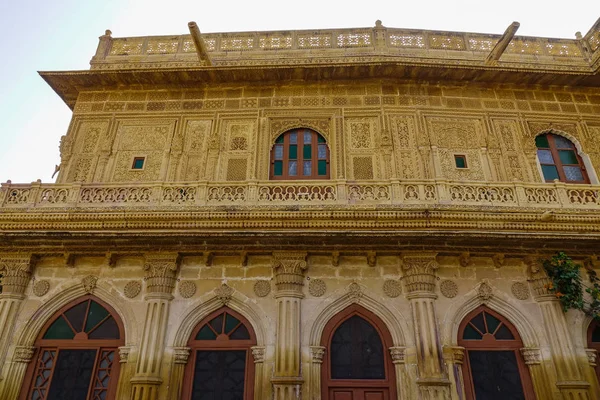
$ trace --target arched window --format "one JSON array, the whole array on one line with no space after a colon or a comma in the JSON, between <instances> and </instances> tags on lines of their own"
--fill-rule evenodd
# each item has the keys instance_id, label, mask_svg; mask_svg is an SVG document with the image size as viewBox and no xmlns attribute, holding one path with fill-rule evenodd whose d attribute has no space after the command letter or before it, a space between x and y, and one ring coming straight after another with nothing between
<instances>
[{"instance_id":1,"label":"arched window","mask_svg":"<svg viewBox=\"0 0 600 400\"><path fill-rule=\"evenodd\" d=\"M225 399L248 400L253 399L254 375L254 364L250 347L256 344L256 338L251 326L245 318L231 309L224 307L214 312L199 323L193 332L188 345L192 350L188 364L186 368L182 398L194 400L207 399Z\"/></svg>"},{"instance_id":2,"label":"arched window","mask_svg":"<svg viewBox=\"0 0 600 400\"><path fill-rule=\"evenodd\" d=\"M327 348L327 354L322 365L322 397L333 400L340 399L387 399L396 398L394 385L395 379L389 349L392 345L390 334L381 320L369 311L358 305L352 305L330 320L325 327L321 344Z\"/></svg>"},{"instance_id":3,"label":"arched window","mask_svg":"<svg viewBox=\"0 0 600 400\"><path fill-rule=\"evenodd\" d=\"M124 333L121 321L113 309L101 300L91 296L85 296L59 310L46 324L36 342L36 352L30 365L21 395L22 400L106 400L115 399L119 368L118 347L124 344Z\"/></svg>"},{"instance_id":4,"label":"arched window","mask_svg":"<svg viewBox=\"0 0 600 400\"><path fill-rule=\"evenodd\" d=\"M270 179L277 180L327 179L329 179L330 174L329 159L329 149L323 136L310 129L304 128L298 128L286 132L279 136L276 140L271 151L271 156Z\"/></svg>"},{"instance_id":5,"label":"arched window","mask_svg":"<svg viewBox=\"0 0 600 400\"><path fill-rule=\"evenodd\" d=\"M536 137L537 154L542 170L544 178L546 182L551 182L556 179L562 182L573 183L589 183L589 178L587 174L582 160L572 142L564 137L550 133L546 133Z\"/></svg>"},{"instance_id":6,"label":"arched window","mask_svg":"<svg viewBox=\"0 0 600 400\"><path fill-rule=\"evenodd\" d=\"M588 348L597 350L596 373L599 383L600 381L600 359L599 361L600 353L600 322L595 319L590 325L588 329Z\"/></svg>"},{"instance_id":7,"label":"arched window","mask_svg":"<svg viewBox=\"0 0 600 400\"><path fill-rule=\"evenodd\" d=\"M458 345L465 347L466 355L463 365L463 373L467 399L476 400L482 399L497 400L509 399L513 400L526 399L535 399L529 372L520 353L523 344L514 326L499 314L484 306L481 306L466 316L460 325Z\"/></svg>"}]
</instances>

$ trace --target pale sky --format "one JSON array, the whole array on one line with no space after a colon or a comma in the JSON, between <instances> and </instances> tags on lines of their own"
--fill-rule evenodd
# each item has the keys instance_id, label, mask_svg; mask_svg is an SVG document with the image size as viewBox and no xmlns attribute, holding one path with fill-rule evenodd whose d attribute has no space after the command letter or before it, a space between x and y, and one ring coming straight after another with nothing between
<instances>
[{"instance_id":1,"label":"pale sky","mask_svg":"<svg viewBox=\"0 0 600 400\"><path fill-rule=\"evenodd\" d=\"M478 0L362 1L302 0L298 1L236 0L157 1L149 0L0 0L0 182L27 183L40 179L45 183L52 182L51 175L60 160L58 148L60 137L67 132L72 112L42 79L36 71L80 70L89 68L89 61L95 52L99 37L107 29L112 29L113 37L188 34L187 22L195 20L203 33L219 32L370 27L380 18L386 27L476 32L502 34L513 20L522 23L517 35L573 38L578 30L585 34L600 15L600 0L563 1L553 0Z\"/></svg>"}]
</instances>

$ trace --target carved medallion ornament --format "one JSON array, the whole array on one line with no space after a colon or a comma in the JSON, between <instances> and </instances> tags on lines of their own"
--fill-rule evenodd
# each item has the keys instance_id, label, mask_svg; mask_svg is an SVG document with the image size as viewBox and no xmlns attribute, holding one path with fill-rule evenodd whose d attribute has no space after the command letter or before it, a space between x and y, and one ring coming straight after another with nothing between
<instances>
[{"instance_id":1,"label":"carved medallion ornament","mask_svg":"<svg viewBox=\"0 0 600 400\"><path fill-rule=\"evenodd\" d=\"M123 291L124 295L129 298L135 298L141 291L142 286L140 282L136 281L131 281L126 284Z\"/></svg>"},{"instance_id":2,"label":"carved medallion ornament","mask_svg":"<svg viewBox=\"0 0 600 400\"><path fill-rule=\"evenodd\" d=\"M450 280L445 280L440 283L440 291L444 297L449 298L453 298L457 296L458 292L458 286L454 281Z\"/></svg>"},{"instance_id":3,"label":"carved medallion ornament","mask_svg":"<svg viewBox=\"0 0 600 400\"><path fill-rule=\"evenodd\" d=\"M89 294L93 293L94 289L95 289L97 284L98 278L97 276L89 275L84 278L83 278L81 282L83 286L85 293Z\"/></svg>"},{"instance_id":4,"label":"carved medallion ornament","mask_svg":"<svg viewBox=\"0 0 600 400\"><path fill-rule=\"evenodd\" d=\"M520 300L527 300L529 297L529 288L527 284L523 282L514 282L511 287L511 291L515 298L519 299Z\"/></svg>"},{"instance_id":5,"label":"carved medallion ornament","mask_svg":"<svg viewBox=\"0 0 600 400\"><path fill-rule=\"evenodd\" d=\"M234 290L234 289L229 286L225 283L222 284L222 285L214 290L215 294L217 298L224 306L228 304L232 297Z\"/></svg>"},{"instance_id":6,"label":"carved medallion ornament","mask_svg":"<svg viewBox=\"0 0 600 400\"><path fill-rule=\"evenodd\" d=\"M186 298L191 298L195 294L197 289L196 284L192 281L181 281L179 285L179 293L181 297Z\"/></svg>"},{"instance_id":7,"label":"carved medallion ornament","mask_svg":"<svg viewBox=\"0 0 600 400\"><path fill-rule=\"evenodd\" d=\"M310 294L315 297L320 297L324 295L326 291L326 284L323 280L319 279L314 279L309 282L309 287L308 289Z\"/></svg>"},{"instance_id":8,"label":"carved medallion ornament","mask_svg":"<svg viewBox=\"0 0 600 400\"><path fill-rule=\"evenodd\" d=\"M400 282L397 280L385 280L383 284L383 291L386 296L393 298L400 296L401 292L402 292Z\"/></svg>"},{"instance_id":9,"label":"carved medallion ornament","mask_svg":"<svg viewBox=\"0 0 600 400\"><path fill-rule=\"evenodd\" d=\"M40 280L35 283L33 287L33 292L37 297L41 297L47 294L49 290L50 286L49 282L45 280Z\"/></svg>"},{"instance_id":10,"label":"carved medallion ornament","mask_svg":"<svg viewBox=\"0 0 600 400\"><path fill-rule=\"evenodd\" d=\"M271 286L270 281L266 280L258 280L254 285L253 290L254 288L254 293L259 297L264 297L268 296L271 291Z\"/></svg>"},{"instance_id":11,"label":"carved medallion ornament","mask_svg":"<svg viewBox=\"0 0 600 400\"><path fill-rule=\"evenodd\" d=\"M487 301L493 297L493 290L490 285L485 282L482 282L479 286L477 290L477 294L479 298L483 301Z\"/></svg>"}]
</instances>

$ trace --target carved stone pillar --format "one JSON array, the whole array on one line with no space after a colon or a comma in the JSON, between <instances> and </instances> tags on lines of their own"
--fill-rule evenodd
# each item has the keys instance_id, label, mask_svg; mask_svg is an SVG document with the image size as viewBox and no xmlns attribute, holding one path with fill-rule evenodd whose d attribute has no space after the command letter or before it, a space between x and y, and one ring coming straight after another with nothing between
<instances>
[{"instance_id":1,"label":"carved stone pillar","mask_svg":"<svg viewBox=\"0 0 600 400\"><path fill-rule=\"evenodd\" d=\"M600 382L598 382L598 378L596 374L597 363L598 351L595 349L587 348L585 349L588 362L590 368L587 368L586 374L587 380L591 385L591 393L598 393L594 399L600 398Z\"/></svg>"},{"instance_id":2,"label":"carved stone pillar","mask_svg":"<svg viewBox=\"0 0 600 400\"><path fill-rule=\"evenodd\" d=\"M28 366L35 352L35 347L27 346L17 346L13 355L12 361L7 368L7 374L6 379L0 381L0 399L17 399L21 390L23 379Z\"/></svg>"},{"instance_id":3,"label":"carved stone pillar","mask_svg":"<svg viewBox=\"0 0 600 400\"><path fill-rule=\"evenodd\" d=\"M411 399L411 391L410 384L411 380L408 372L406 366L407 362L406 361L406 347L400 347L397 346L389 348L390 353L395 370L396 380L396 385L398 397L402 399Z\"/></svg>"},{"instance_id":4,"label":"carved stone pillar","mask_svg":"<svg viewBox=\"0 0 600 400\"><path fill-rule=\"evenodd\" d=\"M302 291L307 267L305 252L273 252L273 260L274 276L276 288L275 296L278 310L276 332L275 361L274 375L272 379L275 400L295 400L301 397L301 388L303 381L300 370L301 362L300 324L301 308L301 301L304 296Z\"/></svg>"},{"instance_id":5,"label":"carved stone pillar","mask_svg":"<svg viewBox=\"0 0 600 400\"><path fill-rule=\"evenodd\" d=\"M0 273L2 276L2 293L0 293L0 373L1 373L7 351L12 339L14 327L21 304L25 297L24 292L31 278L32 266L32 254L20 253L11 254L5 253L0 256Z\"/></svg>"},{"instance_id":6,"label":"carved stone pillar","mask_svg":"<svg viewBox=\"0 0 600 400\"><path fill-rule=\"evenodd\" d=\"M573 345L566 319L560 303L554 294L547 291L550 281L543 267L538 260L533 257L528 257L524 260L528 266L529 280L533 289L534 297L538 303L543 317L544 326L549 342L553 361L557 375L557 380L556 384L564 398L578 398L585 399L589 398L589 393L590 384L585 381L578 364L574 345Z\"/></svg>"},{"instance_id":7,"label":"carved stone pillar","mask_svg":"<svg viewBox=\"0 0 600 400\"><path fill-rule=\"evenodd\" d=\"M443 357L446 363L452 388L452 392L451 394L453 399L464 399L465 395L464 390L462 368L465 352L465 348L460 346L443 346Z\"/></svg>"},{"instance_id":8,"label":"carved stone pillar","mask_svg":"<svg viewBox=\"0 0 600 400\"><path fill-rule=\"evenodd\" d=\"M267 396L263 396L264 372L265 350L265 346L253 346L251 349L254 360L255 366L255 373L254 396L254 400L262 400L263 398L267 398Z\"/></svg>"},{"instance_id":9,"label":"carved stone pillar","mask_svg":"<svg viewBox=\"0 0 600 400\"><path fill-rule=\"evenodd\" d=\"M310 370L310 382L309 380L310 388L310 400L321 400L321 371L324 355L325 357L326 347L322 346L310 346L311 359Z\"/></svg>"},{"instance_id":10,"label":"carved stone pillar","mask_svg":"<svg viewBox=\"0 0 600 400\"><path fill-rule=\"evenodd\" d=\"M172 347L172 368L170 376L170 381L168 394L168 398L172 400L177 400L181 398L182 387L186 365L189 359L191 348L187 347Z\"/></svg>"},{"instance_id":11,"label":"carved stone pillar","mask_svg":"<svg viewBox=\"0 0 600 400\"><path fill-rule=\"evenodd\" d=\"M408 298L410 302L415 332L415 338L418 374L417 384L422 398L426 400L446 400L450 398L450 384L442 364L442 352L440 346L439 330L435 310L435 301L437 297L435 293L436 271L438 266L436 259L436 253L422 253L418 254L403 255L403 278Z\"/></svg>"},{"instance_id":12,"label":"carved stone pillar","mask_svg":"<svg viewBox=\"0 0 600 400\"><path fill-rule=\"evenodd\" d=\"M177 253L151 253L146 255L144 268L146 273L146 314L143 333L138 356L135 375L131 380L132 386L131 400L157 400L159 388L162 383L161 370L164 353L164 348L170 304L173 297L172 293L175 286L177 273L179 265L179 258Z\"/></svg>"},{"instance_id":13,"label":"carved stone pillar","mask_svg":"<svg viewBox=\"0 0 600 400\"><path fill-rule=\"evenodd\" d=\"M520 351L527 366L528 366L535 392L538 398L543 399L547 398L549 399L554 397L554 393L552 391L552 386L548 381L548 374L544 370L542 362L541 350L538 348L527 347L529 348L521 348Z\"/></svg>"}]
</instances>

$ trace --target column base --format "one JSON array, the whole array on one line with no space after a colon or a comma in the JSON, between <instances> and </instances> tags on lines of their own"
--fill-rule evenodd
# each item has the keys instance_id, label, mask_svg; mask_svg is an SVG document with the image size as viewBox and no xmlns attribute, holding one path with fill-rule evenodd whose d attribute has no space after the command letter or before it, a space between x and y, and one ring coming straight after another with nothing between
<instances>
[{"instance_id":1,"label":"column base","mask_svg":"<svg viewBox=\"0 0 600 400\"><path fill-rule=\"evenodd\" d=\"M422 400L450 400L451 398L450 390L451 384L449 380L442 378L419 378L416 383L417 383Z\"/></svg>"},{"instance_id":2,"label":"column base","mask_svg":"<svg viewBox=\"0 0 600 400\"><path fill-rule=\"evenodd\" d=\"M139 376L132 378L130 382L132 383L132 389L131 400L158 400L158 393L160 386L162 383L162 379L157 377Z\"/></svg>"},{"instance_id":3,"label":"column base","mask_svg":"<svg viewBox=\"0 0 600 400\"><path fill-rule=\"evenodd\" d=\"M588 382L582 381L560 381L555 383L564 397L564 398L585 399L590 399L590 392L589 394L590 385Z\"/></svg>"},{"instance_id":4,"label":"column base","mask_svg":"<svg viewBox=\"0 0 600 400\"><path fill-rule=\"evenodd\" d=\"M275 377L271 379L273 386L273 400L296 400L301 399L302 395L302 387L304 380L300 377Z\"/></svg>"}]
</instances>

